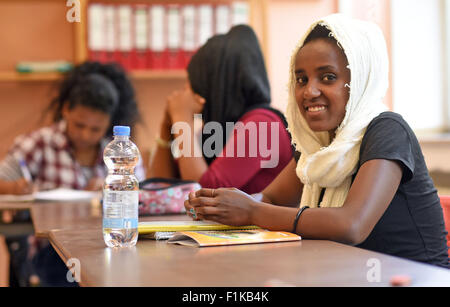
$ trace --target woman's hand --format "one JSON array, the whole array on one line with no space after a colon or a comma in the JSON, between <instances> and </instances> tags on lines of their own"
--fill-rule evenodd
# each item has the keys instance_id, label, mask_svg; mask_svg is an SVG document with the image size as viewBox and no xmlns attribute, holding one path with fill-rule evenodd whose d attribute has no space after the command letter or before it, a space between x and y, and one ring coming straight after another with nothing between
<instances>
[{"instance_id":1,"label":"woman's hand","mask_svg":"<svg viewBox=\"0 0 450 307\"><path fill-rule=\"evenodd\" d=\"M15 181L11 181L11 194L20 195L32 194L35 190L35 188L32 182L30 182L23 178L20 179Z\"/></svg>"},{"instance_id":2,"label":"woman's hand","mask_svg":"<svg viewBox=\"0 0 450 307\"><path fill-rule=\"evenodd\" d=\"M192 120L194 115L202 112L205 101L205 99L194 93L190 87L191 86L186 86L183 90L179 90L172 93L167 99L167 103L166 108L169 115L172 123L179 121L183 121Z\"/></svg>"},{"instance_id":3,"label":"woman's hand","mask_svg":"<svg viewBox=\"0 0 450 307\"><path fill-rule=\"evenodd\" d=\"M252 213L256 204L257 204L254 198L247 194L235 188L221 188L219 189L201 189L194 193L190 193L188 200L185 201L185 207L188 214L196 220L206 219L218 222L227 225L241 226L244 225L252 225Z\"/></svg>"}]
</instances>

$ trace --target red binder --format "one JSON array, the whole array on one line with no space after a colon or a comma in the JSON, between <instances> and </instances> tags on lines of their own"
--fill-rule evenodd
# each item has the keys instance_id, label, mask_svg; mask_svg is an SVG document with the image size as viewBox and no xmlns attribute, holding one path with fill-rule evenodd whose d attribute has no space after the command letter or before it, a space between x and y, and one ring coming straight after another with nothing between
<instances>
[{"instance_id":1,"label":"red binder","mask_svg":"<svg viewBox=\"0 0 450 307\"><path fill-rule=\"evenodd\" d=\"M237 1L239 2L233 2L231 5L231 26L242 24L248 24L249 22L249 6L247 2Z\"/></svg>"},{"instance_id":2,"label":"red binder","mask_svg":"<svg viewBox=\"0 0 450 307\"><path fill-rule=\"evenodd\" d=\"M184 65L184 61L183 56L181 49L181 29L182 21L181 16L180 9L179 5L168 5L167 8L167 65L167 69L182 69Z\"/></svg>"},{"instance_id":3,"label":"red binder","mask_svg":"<svg viewBox=\"0 0 450 307\"><path fill-rule=\"evenodd\" d=\"M181 50L182 64L182 68L186 68L189 63L192 56L195 52L197 48L198 44L197 34L196 30L198 29L198 21L196 7L193 5L186 5L181 8L182 22L182 46Z\"/></svg>"},{"instance_id":4,"label":"red binder","mask_svg":"<svg viewBox=\"0 0 450 307\"><path fill-rule=\"evenodd\" d=\"M198 21L197 28L197 39L198 47L203 45L213 35L214 27L214 19L213 6L210 4L203 4L198 6L197 11L197 17Z\"/></svg>"},{"instance_id":5,"label":"red binder","mask_svg":"<svg viewBox=\"0 0 450 307\"><path fill-rule=\"evenodd\" d=\"M213 34L213 6L209 4L203 4L198 6L198 45L200 46L206 43L206 42Z\"/></svg>"},{"instance_id":6,"label":"red binder","mask_svg":"<svg viewBox=\"0 0 450 307\"><path fill-rule=\"evenodd\" d=\"M150 37L149 50L148 55L151 69L165 69L167 61L167 45L166 14L166 10L165 6L161 5L153 5L149 7L150 19Z\"/></svg>"},{"instance_id":7,"label":"red binder","mask_svg":"<svg viewBox=\"0 0 450 307\"><path fill-rule=\"evenodd\" d=\"M148 41L149 37L148 32L148 13L147 6L141 5L136 5L133 10L134 20L134 48L132 54L132 69L144 69L148 68L148 61L147 57Z\"/></svg>"},{"instance_id":8,"label":"red binder","mask_svg":"<svg viewBox=\"0 0 450 307\"><path fill-rule=\"evenodd\" d=\"M105 42L103 32L104 34L104 5L100 4L92 4L88 6L88 54L89 60L93 61L106 62Z\"/></svg>"},{"instance_id":9,"label":"red binder","mask_svg":"<svg viewBox=\"0 0 450 307\"><path fill-rule=\"evenodd\" d=\"M118 18L118 61L122 66L126 70L132 70L132 63L133 41L134 31L132 26L133 22L133 13L131 5L119 5L117 10Z\"/></svg>"},{"instance_id":10,"label":"red binder","mask_svg":"<svg viewBox=\"0 0 450 307\"><path fill-rule=\"evenodd\" d=\"M224 34L228 32L230 28L231 22L231 9L229 5L225 4L218 4L220 5L216 5L214 10L215 12L214 16L215 22L215 34Z\"/></svg>"},{"instance_id":11,"label":"red binder","mask_svg":"<svg viewBox=\"0 0 450 307\"><path fill-rule=\"evenodd\" d=\"M117 45L117 28L116 30L117 22L117 13L115 5L104 5L104 37L105 43L104 41L105 47L105 62L117 62L117 51L116 53Z\"/></svg>"}]
</instances>

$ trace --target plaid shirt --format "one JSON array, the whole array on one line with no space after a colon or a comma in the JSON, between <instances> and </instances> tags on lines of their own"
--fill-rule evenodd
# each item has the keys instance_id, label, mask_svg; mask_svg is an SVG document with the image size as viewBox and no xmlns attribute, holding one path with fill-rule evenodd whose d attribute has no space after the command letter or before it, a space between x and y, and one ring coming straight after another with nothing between
<instances>
[{"instance_id":1,"label":"plaid shirt","mask_svg":"<svg viewBox=\"0 0 450 307\"><path fill-rule=\"evenodd\" d=\"M105 177L107 173L107 169L103 161L103 150L109 141L107 138L102 140L95 166L86 169L79 164L74 157L73 150L65 132L66 130L66 121L61 121L49 127L45 127L25 135L22 135L16 138L13 146L9 152L9 156L17 158L22 158L26 163L35 183L39 190L44 190L62 187L76 189L83 189L92 177Z\"/></svg>"}]
</instances>

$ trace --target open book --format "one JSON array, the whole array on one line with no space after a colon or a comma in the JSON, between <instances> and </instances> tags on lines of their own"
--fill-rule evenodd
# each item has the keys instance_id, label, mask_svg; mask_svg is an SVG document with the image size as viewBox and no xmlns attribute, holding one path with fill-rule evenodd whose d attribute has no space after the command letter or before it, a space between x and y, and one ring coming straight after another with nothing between
<instances>
[{"instance_id":1,"label":"open book","mask_svg":"<svg viewBox=\"0 0 450 307\"><path fill-rule=\"evenodd\" d=\"M217 231L184 231L175 233L168 241L168 243L173 243L190 246L198 247L215 246L258 243L280 242L293 241L300 241L301 237L292 233L277 231L270 231L262 229L252 229L248 230L239 230Z\"/></svg>"},{"instance_id":2,"label":"open book","mask_svg":"<svg viewBox=\"0 0 450 307\"><path fill-rule=\"evenodd\" d=\"M254 226L233 226L225 225L218 223L210 221L154 221L150 222L140 222L138 225L138 231L140 235L145 235L145 238L147 238L159 240L168 239L176 232L181 231L188 231L227 230L238 230L257 229L260 227Z\"/></svg>"}]
</instances>

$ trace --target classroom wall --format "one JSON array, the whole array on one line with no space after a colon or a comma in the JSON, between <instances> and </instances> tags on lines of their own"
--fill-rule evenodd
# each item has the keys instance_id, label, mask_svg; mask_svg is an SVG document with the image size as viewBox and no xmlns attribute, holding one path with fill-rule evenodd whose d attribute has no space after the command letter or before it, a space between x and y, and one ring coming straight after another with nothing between
<instances>
[{"instance_id":1,"label":"classroom wall","mask_svg":"<svg viewBox=\"0 0 450 307\"><path fill-rule=\"evenodd\" d=\"M393 83L394 87L394 111L400 113L414 130L431 131L436 131L443 126L446 118L444 111L445 95L444 88L448 85L445 76L445 69L443 16L441 0L397 0L391 2L393 19L392 29L393 41L393 53L392 60L394 67Z\"/></svg>"},{"instance_id":2,"label":"classroom wall","mask_svg":"<svg viewBox=\"0 0 450 307\"><path fill-rule=\"evenodd\" d=\"M47 1L44 5L36 1L0 1L0 42L1 46L0 71L13 70L17 61L34 60L53 60L57 59L66 60L74 60L73 29L73 25L66 21L66 7L57 1Z\"/></svg>"},{"instance_id":3,"label":"classroom wall","mask_svg":"<svg viewBox=\"0 0 450 307\"><path fill-rule=\"evenodd\" d=\"M49 2L44 6L37 2L26 1L26 4L9 1L1 3L0 16L0 44L1 48L0 65L0 71L13 71L17 62L27 60L52 60L57 59L73 61L73 27L65 21L65 7L56 2ZM0 134L0 157L4 156L16 135L30 131L45 124L49 120L41 122L41 115L53 92L54 86L53 82L43 81L24 82L20 81L0 81L0 97L1 111Z\"/></svg>"},{"instance_id":4,"label":"classroom wall","mask_svg":"<svg viewBox=\"0 0 450 307\"><path fill-rule=\"evenodd\" d=\"M289 64L292 53L297 43L312 22L321 17L337 12L337 1L333 0L306 0L304 1L270 1L267 19L268 25L267 37L269 42L266 56L268 59L268 70L272 93L272 102L275 107L284 112L286 108L288 99L287 88L289 73Z\"/></svg>"},{"instance_id":5,"label":"classroom wall","mask_svg":"<svg viewBox=\"0 0 450 307\"><path fill-rule=\"evenodd\" d=\"M444 172L442 173L450 174L450 163L448 162L450 154L450 139L447 137L445 141L441 139L434 140L426 139L420 140L421 149L424 156L427 167L430 172L435 171ZM445 182L446 186L450 187L450 182Z\"/></svg>"},{"instance_id":6,"label":"classroom wall","mask_svg":"<svg viewBox=\"0 0 450 307\"><path fill-rule=\"evenodd\" d=\"M13 71L17 62L26 60L37 61L57 59L71 61L75 61L74 46L74 25L66 21L66 6L57 1L47 1L40 3L32 1L2 1L0 12L0 43L2 47L2 57L0 57L0 71ZM252 5L256 8L250 16L258 36L262 40L262 45L268 65L269 76L272 88L272 98L275 106L284 112L287 98L285 90L289 58L292 50L300 36L314 19L336 11L337 0L304 0L300 1L282 0L277 1L267 0ZM34 130L50 123L50 118L42 115L52 97L56 96L57 81L0 81L0 102L2 106L2 120L0 124L0 136L3 141L0 145L0 158L4 157L15 136ZM159 123L162 116L166 97L170 92L183 86L185 82L184 78L177 77L173 79L139 79L133 80L137 96L139 108L143 116L143 123L137 127L135 140L144 156L148 157L159 129Z\"/></svg>"},{"instance_id":7,"label":"classroom wall","mask_svg":"<svg viewBox=\"0 0 450 307\"><path fill-rule=\"evenodd\" d=\"M407 31L399 26L409 27L408 20L402 21L401 16L418 16L432 18L438 14L439 0L432 0L426 8L409 11L407 15L401 15L401 10L407 8L409 2L405 0L303 0L299 1L287 0L251 0L258 3L257 10L252 12L251 18L258 36L262 40L272 92L273 105L284 112L287 104L287 89L289 62L294 47L309 25L318 18L336 12L343 12L359 18L371 20L379 24L386 37L394 71L404 71L403 62L411 58L409 45L400 46L391 43L391 4L393 8L392 18L400 21L392 25L394 35L392 40L416 33L416 31ZM0 44L1 48L0 71L13 71L16 63L25 60L53 60L57 59L74 61L74 26L66 21L66 6L57 1L21 1L0 1ZM0 136L0 159L4 156L16 136L50 123L50 118L42 115L51 98L56 94L56 81L0 81L0 99L1 107ZM135 140L145 157L149 155L159 128L166 96L173 90L182 87L185 82L184 78L177 77L172 79L133 79L139 105L144 121L137 127ZM439 121L438 107L421 108L421 118L410 117L406 105L400 103L411 101L408 97L414 93L414 99L420 98L421 92L408 90L410 78L403 79L398 73L392 81L395 89L393 101L389 90L386 100L387 104L405 115L413 125L421 124L426 125L422 115L426 113L428 118ZM440 150L433 147L425 150L425 156L433 169L442 163ZM439 65L439 47L434 51L430 48L426 50L429 54L427 65L420 68L429 70ZM434 89L426 95L440 95L440 84L420 87ZM438 41L436 37L421 35L421 40L429 40ZM427 29L427 33L436 33L435 29ZM438 96L431 102L442 101ZM428 9L426 14L420 14Z\"/></svg>"},{"instance_id":8,"label":"classroom wall","mask_svg":"<svg viewBox=\"0 0 450 307\"><path fill-rule=\"evenodd\" d=\"M393 64L392 49L391 20L392 22L391 6L392 0L339 0L338 5L340 13L346 14L356 18L376 23L382 31L385 39L390 62L389 75L389 87L384 98L384 102L392 111L394 103L392 95L393 83L392 85Z\"/></svg>"},{"instance_id":9,"label":"classroom wall","mask_svg":"<svg viewBox=\"0 0 450 307\"><path fill-rule=\"evenodd\" d=\"M35 1L6 1L0 3L0 45L2 50L0 60L0 72L9 71L14 71L16 63L22 61L64 60L74 62L74 25L66 21L67 7L58 1L46 1L42 4ZM49 116L43 116L44 110L55 95L59 81L10 81L0 80L0 97L1 109L0 134L0 159L4 157L17 135L29 132L52 122ZM151 146L158 131L160 119L163 114L163 107L165 103L165 97L175 89L183 87L185 78L175 77L175 78L132 80L143 120L136 128L135 140L139 147L144 157L148 158Z\"/></svg>"},{"instance_id":10,"label":"classroom wall","mask_svg":"<svg viewBox=\"0 0 450 307\"><path fill-rule=\"evenodd\" d=\"M391 30L390 0L314 0L294 1L269 1L270 8L268 11L268 40L270 43L267 49L268 67L272 91L272 100L275 107L285 112L287 101L287 88L290 58L297 43L304 34L311 23L320 18L333 13L343 13L353 17L374 22L378 24L382 30L385 37L389 54L391 54ZM392 109L392 87L389 87L384 102Z\"/></svg>"}]
</instances>

